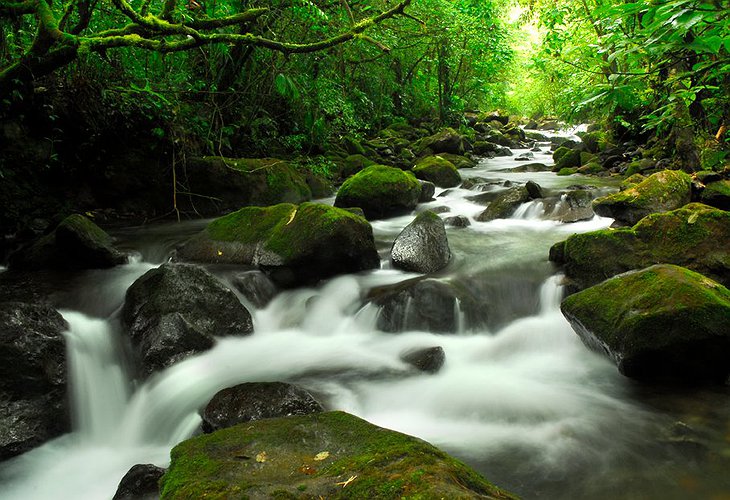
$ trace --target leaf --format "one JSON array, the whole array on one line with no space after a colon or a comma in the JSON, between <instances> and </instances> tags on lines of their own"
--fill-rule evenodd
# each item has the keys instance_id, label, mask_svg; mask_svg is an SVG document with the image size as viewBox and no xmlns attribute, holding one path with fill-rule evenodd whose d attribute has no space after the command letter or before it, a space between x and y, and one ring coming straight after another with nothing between
<instances>
[{"instance_id":1,"label":"leaf","mask_svg":"<svg viewBox=\"0 0 730 500\"><path fill-rule=\"evenodd\" d=\"M261 463L263 463L267 461L268 459L267 455L265 451L261 451L263 452L258 453L255 458L256 462Z\"/></svg>"},{"instance_id":2,"label":"leaf","mask_svg":"<svg viewBox=\"0 0 730 500\"><path fill-rule=\"evenodd\" d=\"M319 453L314 457L315 462L316 461L319 461L324 460L330 456L329 452L328 451L324 451Z\"/></svg>"}]
</instances>

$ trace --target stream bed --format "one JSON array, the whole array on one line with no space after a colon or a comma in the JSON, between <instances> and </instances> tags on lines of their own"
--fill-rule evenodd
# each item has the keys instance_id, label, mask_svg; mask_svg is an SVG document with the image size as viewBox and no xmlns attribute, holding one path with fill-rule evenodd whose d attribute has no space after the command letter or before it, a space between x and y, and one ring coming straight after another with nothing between
<instances>
[{"instance_id":1,"label":"stream bed","mask_svg":"<svg viewBox=\"0 0 730 500\"><path fill-rule=\"evenodd\" d=\"M673 388L638 384L620 375L611 361L586 350L558 309L562 297L561 276L547 258L550 246L574 233L608 227L613 220L599 217L571 224L553 220L539 199L525 204L510 218L478 223L474 218L484 207L466 198L480 191L458 189L437 190L435 201L419 205L417 210L449 208L441 217L461 215L471 220L469 227L446 227L453 259L447 268L433 276L439 280L469 284L484 305L488 321L476 328L464 319L455 334L437 334L421 331L385 333L376 328L378 309L364 300L371 290L418 276L390 268L388 252L393 240L415 214L372 222L382 261L380 270L334 278L317 287L280 292L262 309L246 303L253 315L255 333L249 337L220 339L212 350L174 365L142 383L131 381L116 318L127 288L141 275L163 262L175 246L204 227L207 220L117 230L120 247L136 254L131 263L109 270L84 272L53 283L53 299L70 325L67 340L75 431L0 466L0 499L111 499L122 476L135 463L169 464L169 448L199 430L198 410L220 389L246 381L291 381L306 388L329 409L345 410L378 425L420 437L465 461L494 483L525 498L584 498L615 499L730 498L730 391L727 387ZM460 170L463 178L486 178L485 190L533 181L552 193L577 185L592 185L598 194L616 188L609 179L578 176L557 177L553 172L510 172L521 163L505 157L482 160L476 168ZM399 357L406 350L441 345L447 357L444 367L436 374L415 373ZM250 270L228 266L209 268L225 283ZM552 165L548 146L533 160Z\"/></svg>"}]
</instances>

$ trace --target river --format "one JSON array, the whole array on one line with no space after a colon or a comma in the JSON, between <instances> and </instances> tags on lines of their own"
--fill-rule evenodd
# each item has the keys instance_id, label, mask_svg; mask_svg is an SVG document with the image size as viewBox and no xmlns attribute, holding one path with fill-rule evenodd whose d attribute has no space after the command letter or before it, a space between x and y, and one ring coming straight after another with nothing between
<instances>
[{"instance_id":1,"label":"river","mask_svg":"<svg viewBox=\"0 0 730 500\"><path fill-rule=\"evenodd\" d=\"M469 228L447 228L453 262L435 277L447 281L476 283L490 320L477 328L463 321L457 334L442 335L419 331L388 334L376 329L377 308L362 303L369 290L416 276L390 268L387 251L398 233L414 218L413 214L372 223L382 259L381 270L334 278L316 288L284 291L261 310L247 304L254 317L255 333L249 337L220 339L211 351L179 363L141 384L130 379L115 318L130 283L162 262L174 246L206 225L204 221L130 228L116 232L122 247L135 253L131 263L110 270L83 272L55 290L53 297L70 326L67 339L74 431L0 466L0 499L109 499L122 476L134 463L168 464L170 447L196 432L201 422L197 412L218 390L245 381L293 381L308 389L329 409L346 410L373 423L423 438L464 460L496 484L527 498L730 498L730 400L727 388L673 388L639 385L621 376L610 361L587 350L560 313L561 277L547 258L550 246L574 233L608 227L612 219L599 218L567 224L544 218L542 201L526 203L512 218L478 223L472 218L484 208L465 198L478 192L456 189L437 191L437 199L417 209L450 207L442 216L463 215L471 219ZM460 171L464 177L481 177L498 183L535 181L547 190L559 190L575 184L595 184L600 192L613 188L607 180L577 176L559 177L550 172L517 173L504 170L521 164L511 157L482 160L476 168ZM415 374L399 357L406 350L440 345L446 353L446 365L436 374ZM228 267L210 269L225 283L246 270ZM534 160L552 164L547 147Z\"/></svg>"}]
</instances>

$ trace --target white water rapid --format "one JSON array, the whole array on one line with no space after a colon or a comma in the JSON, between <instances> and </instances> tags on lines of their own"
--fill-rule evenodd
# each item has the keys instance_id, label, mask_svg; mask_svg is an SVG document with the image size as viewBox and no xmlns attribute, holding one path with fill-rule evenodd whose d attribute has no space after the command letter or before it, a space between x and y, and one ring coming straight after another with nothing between
<instances>
[{"instance_id":1,"label":"white water rapid","mask_svg":"<svg viewBox=\"0 0 730 500\"><path fill-rule=\"evenodd\" d=\"M328 409L343 409L379 425L423 438L466 461L498 485L529 498L686 498L687 490L678 490L674 475L692 469L660 446L662 431L678 418L674 413L650 407L634 396L636 388L619 374L611 362L585 349L560 312L561 278L547 261L549 246L573 233L607 227L612 220L599 218L571 224L546 219L542 201L527 202L512 218L480 223L473 218L484 208L465 198L478 192L455 188L441 193L424 208L450 207L442 216L463 215L471 221L471 227L447 229L454 260L438 279L478 281L486 302L495 306L488 326L472 328L465 324L457 334L441 335L415 330L392 335L376 329L377 307L362 304L369 289L416 276L390 269L386 253L394 238L413 218L413 214L372 223L385 259L381 270L333 279L317 288L281 292L262 310L252 310L256 332L249 337L220 339L212 350L181 362L138 385L128 378L115 315L127 287L142 273L160 263L173 240L169 225L159 229L165 240L163 247L148 243L154 230L145 229L145 243L127 242L147 260L86 276L91 281L76 297L77 309L61 311L70 326L67 336L71 399L74 411L74 431L0 466L0 498L10 500L96 500L112 498L121 477L136 463L168 464L170 447L196 432L200 421L197 411L220 389L246 381L294 381L311 391ZM552 172L514 173L503 169L520 165L510 157L483 161L474 170L461 170L463 177L483 177L495 182L523 183L531 179L547 189L560 190L572 184L601 183L589 178L558 178ZM443 369L432 375L416 372L399 359L404 350L441 345L447 357ZM535 160L550 164L549 153L537 153ZM660 467L653 466L657 456L661 456Z\"/></svg>"}]
</instances>

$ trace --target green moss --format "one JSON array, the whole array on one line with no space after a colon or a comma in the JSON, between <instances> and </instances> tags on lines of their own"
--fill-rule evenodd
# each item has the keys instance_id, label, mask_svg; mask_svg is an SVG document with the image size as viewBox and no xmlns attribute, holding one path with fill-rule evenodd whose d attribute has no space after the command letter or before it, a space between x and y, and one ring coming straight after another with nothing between
<instances>
[{"instance_id":1,"label":"green moss","mask_svg":"<svg viewBox=\"0 0 730 500\"><path fill-rule=\"evenodd\" d=\"M592 174L596 174L604 171L603 167L597 162L589 162L578 169L577 172L583 174L589 175Z\"/></svg>"},{"instance_id":2,"label":"green moss","mask_svg":"<svg viewBox=\"0 0 730 500\"><path fill-rule=\"evenodd\" d=\"M412 170L415 175L418 179L429 181L440 187L453 187L458 186L461 182L461 177L453 163L441 156L437 155L422 158L416 164Z\"/></svg>"},{"instance_id":3,"label":"green moss","mask_svg":"<svg viewBox=\"0 0 730 500\"><path fill-rule=\"evenodd\" d=\"M572 167L570 168L561 168L557 173L558 176L565 176L572 175L578 172L577 168Z\"/></svg>"},{"instance_id":4,"label":"green moss","mask_svg":"<svg viewBox=\"0 0 730 500\"><path fill-rule=\"evenodd\" d=\"M398 211L409 210L415 207L421 191L420 184L413 174L396 168L380 165L371 165L345 181L338 192L335 202L335 206L344 208L349 207L361 207L368 218L381 217Z\"/></svg>"},{"instance_id":5,"label":"green moss","mask_svg":"<svg viewBox=\"0 0 730 500\"><path fill-rule=\"evenodd\" d=\"M461 155L457 155L448 153L441 153L437 155L447 160L453 164L457 169L470 168L474 168L477 164L477 162L471 159Z\"/></svg>"},{"instance_id":6,"label":"green moss","mask_svg":"<svg viewBox=\"0 0 730 500\"><path fill-rule=\"evenodd\" d=\"M83 235L83 238L103 245L110 245L112 241L111 237L103 230L90 220L82 215L78 214L72 214L64 219L58 226L60 228L65 228L79 235Z\"/></svg>"},{"instance_id":7,"label":"green moss","mask_svg":"<svg viewBox=\"0 0 730 500\"><path fill-rule=\"evenodd\" d=\"M211 222L207 227L207 233L211 239L219 241L231 241L254 244L262 240L278 225L285 223L286 219L296 211L297 207L292 204L285 203L269 207L246 207Z\"/></svg>"},{"instance_id":8,"label":"green moss","mask_svg":"<svg viewBox=\"0 0 730 500\"><path fill-rule=\"evenodd\" d=\"M238 498L255 492L258 497L301 498L327 498L340 499L461 498L483 495L487 498L514 498L509 494L500 490L463 464L425 442L409 436L377 427L351 415L341 412L328 412L305 416L264 420L237 426L185 441L173 449L170 468L161 481L162 499L179 498L210 498L204 495L213 492L221 498ZM314 456L326 450L330 456L317 460ZM266 459L256 459L263 451Z\"/></svg>"},{"instance_id":9,"label":"green moss","mask_svg":"<svg viewBox=\"0 0 730 500\"><path fill-rule=\"evenodd\" d=\"M556 162L554 168L553 166L553 171L559 172L561 170L567 168L577 168L581 166L581 152L577 150L570 150L570 149L562 155Z\"/></svg>"},{"instance_id":10,"label":"green moss","mask_svg":"<svg viewBox=\"0 0 730 500\"><path fill-rule=\"evenodd\" d=\"M563 146L560 146L554 151L552 156L555 163L559 162L565 155L571 151L571 149L567 147Z\"/></svg>"},{"instance_id":11,"label":"green moss","mask_svg":"<svg viewBox=\"0 0 730 500\"><path fill-rule=\"evenodd\" d=\"M340 166L340 176L343 178L347 178L359 172L368 166L375 165L375 162L360 154L356 154L354 155L350 155L343 160L339 162Z\"/></svg>"},{"instance_id":12,"label":"green moss","mask_svg":"<svg viewBox=\"0 0 730 500\"><path fill-rule=\"evenodd\" d=\"M598 158L596 155L588 152L581 152L580 155L580 165L582 166L588 164L592 162L596 162Z\"/></svg>"}]
</instances>

